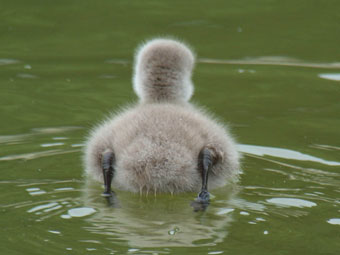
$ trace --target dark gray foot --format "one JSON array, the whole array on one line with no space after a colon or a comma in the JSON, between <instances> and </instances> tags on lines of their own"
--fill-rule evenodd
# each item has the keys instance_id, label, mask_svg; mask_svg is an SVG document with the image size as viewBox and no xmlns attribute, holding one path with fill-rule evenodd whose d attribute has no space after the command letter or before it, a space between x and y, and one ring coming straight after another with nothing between
<instances>
[{"instance_id":1,"label":"dark gray foot","mask_svg":"<svg viewBox=\"0 0 340 255\"><path fill-rule=\"evenodd\" d=\"M203 203L209 203L210 199L210 194L207 190L203 190L198 194L198 198L197 196L196 201Z\"/></svg>"},{"instance_id":2,"label":"dark gray foot","mask_svg":"<svg viewBox=\"0 0 340 255\"><path fill-rule=\"evenodd\" d=\"M105 196L106 202L107 200L107 205L110 207L114 208L118 208L120 207L118 199L115 193L112 191L110 195L111 196Z\"/></svg>"},{"instance_id":3,"label":"dark gray foot","mask_svg":"<svg viewBox=\"0 0 340 255\"><path fill-rule=\"evenodd\" d=\"M210 202L210 194L209 194L207 185L208 183L208 175L210 170L214 163L214 154L212 150L206 147L204 147L201 151L199 155L198 162L198 167L201 172L202 180L202 185L201 190L194 202L190 203L194 208L195 211L203 211L206 209Z\"/></svg>"},{"instance_id":4,"label":"dark gray foot","mask_svg":"<svg viewBox=\"0 0 340 255\"><path fill-rule=\"evenodd\" d=\"M114 174L114 170L115 156L113 152L108 150L102 154L102 166L104 182L104 186L105 188L103 193L102 196L107 197L112 197L114 194L112 190L111 189L111 185Z\"/></svg>"}]
</instances>

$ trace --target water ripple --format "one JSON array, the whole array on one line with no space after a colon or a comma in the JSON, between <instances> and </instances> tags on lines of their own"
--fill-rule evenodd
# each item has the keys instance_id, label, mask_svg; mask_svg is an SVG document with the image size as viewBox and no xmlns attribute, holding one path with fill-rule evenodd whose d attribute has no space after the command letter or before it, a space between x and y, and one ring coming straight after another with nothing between
<instances>
[{"instance_id":1,"label":"water ripple","mask_svg":"<svg viewBox=\"0 0 340 255\"><path fill-rule=\"evenodd\" d=\"M20 78L27 79L35 79L39 77L37 76L32 74L24 73L18 73L16 76Z\"/></svg>"},{"instance_id":2,"label":"water ripple","mask_svg":"<svg viewBox=\"0 0 340 255\"><path fill-rule=\"evenodd\" d=\"M282 158L286 159L290 159L304 161L310 161L328 165L333 166L340 166L340 162L334 161L330 161L326 160L313 156L312 156L295 151L287 149L278 148L261 146L243 144L239 144L237 149L241 152L259 156L265 156L265 155Z\"/></svg>"},{"instance_id":3,"label":"water ripple","mask_svg":"<svg viewBox=\"0 0 340 255\"><path fill-rule=\"evenodd\" d=\"M43 157L58 155L71 153L78 152L81 150L79 149L74 149L72 150L51 150L35 152L22 154L11 155L0 157L0 161L8 161L22 159L26 160L30 160Z\"/></svg>"},{"instance_id":4,"label":"water ripple","mask_svg":"<svg viewBox=\"0 0 340 255\"><path fill-rule=\"evenodd\" d=\"M337 69L340 69L340 62L326 63L313 63L300 60L293 58L284 57L280 56L264 56L262 57L258 57L234 60L218 59L202 58L198 59L198 63L217 64L227 64L238 65L242 64L249 65L261 65L282 66L306 67L313 68Z\"/></svg>"},{"instance_id":5,"label":"water ripple","mask_svg":"<svg viewBox=\"0 0 340 255\"><path fill-rule=\"evenodd\" d=\"M33 128L31 132L26 134L6 135L4 135L0 136L0 144L2 143L6 144L11 143L15 143L24 141L32 137L33 136L39 135L50 134L60 133L72 131L81 129L84 127L74 126L60 126L62 127L57 127L37 128ZM65 137L54 137L51 139L56 140L65 140L69 138Z\"/></svg>"},{"instance_id":6,"label":"water ripple","mask_svg":"<svg viewBox=\"0 0 340 255\"><path fill-rule=\"evenodd\" d=\"M7 59L4 58L0 59L0 66L3 65L8 65L13 64L20 63L20 61L15 59Z\"/></svg>"},{"instance_id":7,"label":"water ripple","mask_svg":"<svg viewBox=\"0 0 340 255\"><path fill-rule=\"evenodd\" d=\"M330 218L327 222L330 224L335 225L340 225L340 218L333 218L331 220Z\"/></svg>"},{"instance_id":8,"label":"water ripple","mask_svg":"<svg viewBox=\"0 0 340 255\"><path fill-rule=\"evenodd\" d=\"M330 80L339 81L340 81L340 74L338 73L326 73L324 74L319 74L318 76L321 78Z\"/></svg>"},{"instance_id":9,"label":"water ripple","mask_svg":"<svg viewBox=\"0 0 340 255\"><path fill-rule=\"evenodd\" d=\"M312 207L317 205L316 203L306 200L302 199L292 198L272 198L265 200L269 203L271 203L279 206L290 207L290 206L295 207L303 208L304 207Z\"/></svg>"}]
</instances>

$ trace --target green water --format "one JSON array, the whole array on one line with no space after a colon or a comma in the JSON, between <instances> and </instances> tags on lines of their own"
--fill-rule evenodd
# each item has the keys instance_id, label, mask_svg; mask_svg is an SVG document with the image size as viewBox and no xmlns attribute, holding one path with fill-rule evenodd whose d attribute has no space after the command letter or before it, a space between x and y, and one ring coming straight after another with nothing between
<instances>
[{"instance_id":1,"label":"green water","mask_svg":"<svg viewBox=\"0 0 340 255\"><path fill-rule=\"evenodd\" d=\"M340 2L335 0L319 1L264 0L211 1L20 1L0 0L0 254L340 254L340 65L333 63L340 62ZM86 184L82 174L82 144L90 128L112 111L137 99L131 88L131 78L133 51L142 40L158 35L172 35L183 39L193 46L199 57L194 76L195 87L194 102L205 106L230 125L243 153L243 174L237 187L227 187L212 191L214 199L206 212L194 213L189 204L195 194L143 196L117 191L120 202L120 208L108 208L101 196L101 185Z\"/></svg>"}]
</instances>

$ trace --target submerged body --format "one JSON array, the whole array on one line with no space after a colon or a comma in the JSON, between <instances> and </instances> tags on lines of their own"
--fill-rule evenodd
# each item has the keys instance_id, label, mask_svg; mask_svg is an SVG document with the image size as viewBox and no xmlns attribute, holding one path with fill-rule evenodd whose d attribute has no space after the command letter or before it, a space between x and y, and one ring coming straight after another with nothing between
<instances>
[{"instance_id":1,"label":"submerged body","mask_svg":"<svg viewBox=\"0 0 340 255\"><path fill-rule=\"evenodd\" d=\"M87 175L101 182L105 181L105 170L103 175L103 154L109 152L114 156L115 161L107 161L114 171L112 181L113 187L134 192L169 192L173 193L189 191L200 191L205 173L209 188L219 187L229 182L236 182L239 172L239 157L233 140L225 127L188 102L192 94L191 72L194 64L194 56L187 46L174 40L156 39L146 44L137 51L134 81L134 88L140 99L140 102L105 121L94 130L90 136L86 145L85 160L86 171ZM208 151L208 158L209 168L204 166L205 162L199 154L204 150ZM203 168L207 169L204 173Z\"/></svg>"}]
</instances>

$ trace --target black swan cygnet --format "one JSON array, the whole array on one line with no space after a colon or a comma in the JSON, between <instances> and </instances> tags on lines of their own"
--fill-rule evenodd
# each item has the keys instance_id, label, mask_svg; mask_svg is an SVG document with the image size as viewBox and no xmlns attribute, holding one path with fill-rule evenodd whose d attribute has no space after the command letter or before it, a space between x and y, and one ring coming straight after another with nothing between
<instances>
[{"instance_id":1,"label":"black swan cygnet","mask_svg":"<svg viewBox=\"0 0 340 255\"><path fill-rule=\"evenodd\" d=\"M127 190L133 192L157 193L164 192L176 193L183 192L199 192L196 202L202 204L209 204L209 188L215 188L237 180L240 172L239 157L234 141L224 125L215 120L206 113L188 102L193 93L193 85L191 79L192 70L195 63L195 57L189 47L179 41L167 39L154 39L147 42L137 49L134 68L133 87L139 98L139 102L100 124L91 133L86 143L84 160L87 176L104 183L105 187L104 196L108 197L112 196L111 185L116 189Z\"/></svg>"}]
</instances>

